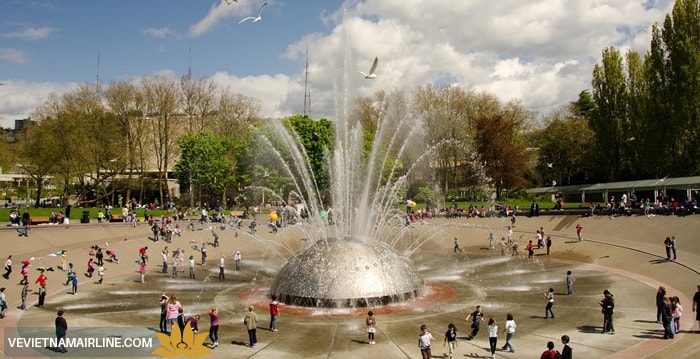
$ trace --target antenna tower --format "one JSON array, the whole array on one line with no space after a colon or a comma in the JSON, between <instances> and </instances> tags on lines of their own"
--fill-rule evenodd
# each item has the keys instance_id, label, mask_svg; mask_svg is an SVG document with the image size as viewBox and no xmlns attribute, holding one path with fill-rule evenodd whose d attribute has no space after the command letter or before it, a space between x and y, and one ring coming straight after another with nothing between
<instances>
[{"instance_id":1,"label":"antenna tower","mask_svg":"<svg viewBox=\"0 0 700 359\"><path fill-rule=\"evenodd\" d=\"M189 51L188 66L187 81L191 81L192 74L191 69L192 56L191 55L191 40L189 43Z\"/></svg>"},{"instance_id":2,"label":"antenna tower","mask_svg":"<svg viewBox=\"0 0 700 359\"><path fill-rule=\"evenodd\" d=\"M304 114L305 116L310 114L311 106L309 87L308 80L309 82L308 60L308 41L307 39L306 46L306 52L305 75L305 82L304 105Z\"/></svg>"}]
</instances>

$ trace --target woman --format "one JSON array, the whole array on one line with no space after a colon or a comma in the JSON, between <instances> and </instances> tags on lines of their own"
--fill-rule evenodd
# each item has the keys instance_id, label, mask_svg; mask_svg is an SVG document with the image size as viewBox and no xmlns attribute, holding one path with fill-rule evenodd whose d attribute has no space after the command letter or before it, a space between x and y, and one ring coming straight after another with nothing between
<instances>
[{"instance_id":1,"label":"woman","mask_svg":"<svg viewBox=\"0 0 700 359\"><path fill-rule=\"evenodd\" d=\"M514 348L512 345L511 341L517 327L512 314L508 312L507 319L505 323L504 333L506 336L506 340L505 345L501 349L505 351L508 350L512 353L514 353Z\"/></svg>"},{"instance_id":2,"label":"woman","mask_svg":"<svg viewBox=\"0 0 700 359\"><path fill-rule=\"evenodd\" d=\"M664 296L663 298L662 321L664 329L664 339L673 339L675 334L673 327L673 310L670 298L668 296Z\"/></svg>"},{"instance_id":3,"label":"woman","mask_svg":"<svg viewBox=\"0 0 700 359\"><path fill-rule=\"evenodd\" d=\"M212 342L212 348L216 348L218 345L218 339L219 319L218 308L215 306L211 308L209 313L210 321L209 337Z\"/></svg>"},{"instance_id":4,"label":"woman","mask_svg":"<svg viewBox=\"0 0 700 359\"><path fill-rule=\"evenodd\" d=\"M543 318L547 319L550 314L552 319L556 318L555 317L553 312L552 309L554 302L554 290L553 288L549 288L549 290L546 294L545 292L544 295L547 301L547 304L545 310L545 317Z\"/></svg>"},{"instance_id":5,"label":"woman","mask_svg":"<svg viewBox=\"0 0 700 359\"><path fill-rule=\"evenodd\" d=\"M159 327L160 325L160 331L163 333L167 333L167 306L169 298L164 294L162 294L160 301L160 310L161 308L160 322Z\"/></svg>"},{"instance_id":6,"label":"woman","mask_svg":"<svg viewBox=\"0 0 700 359\"><path fill-rule=\"evenodd\" d=\"M487 325L489 336L489 341L492 358L493 359L495 359L495 353L497 345L497 339L498 327L494 318L490 317Z\"/></svg>"},{"instance_id":7,"label":"woman","mask_svg":"<svg viewBox=\"0 0 700 359\"><path fill-rule=\"evenodd\" d=\"M2 274L5 279L9 279L9 277L12 271L12 255L9 255L5 263L5 269L6 273Z\"/></svg>"},{"instance_id":8,"label":"woman","mask_svg":"<svg viewBox=\"0 0 700 359\"><path fill-rule=\"evenodd\" d=\"M168 329L171 328L176 321L178 316L178 312L182 307L181 303L177 299L176 295L172 295L169 299L166 308L166 318L168 326Z\"/></svg>"},{"instance_id":9,"label":"woman","mask_svg":"<svg viewBox=\"0 0 700 359\"><path fill-rule=\"evenodd\" d=\"M375 337L376 327L375 329L376 322L375 318L373 316L373 311L369 311L367 316L366 318L366 322L368 337L368 344L372 345L377 343L374 341Z\"/></svg>"},{"instance_id":10,"label":"woman","mask_svg":"<svg viewBox=\"0 0 700 359\"><path fill-rule=\"evenodd\" d=\"M257 324L257 317L254 311L254 306L248 306L248 311L244 318L244 325L246 326L249 338L249 343L251 348L254 347L257 342L256 332Z\"/></svg>"}]
</instances>

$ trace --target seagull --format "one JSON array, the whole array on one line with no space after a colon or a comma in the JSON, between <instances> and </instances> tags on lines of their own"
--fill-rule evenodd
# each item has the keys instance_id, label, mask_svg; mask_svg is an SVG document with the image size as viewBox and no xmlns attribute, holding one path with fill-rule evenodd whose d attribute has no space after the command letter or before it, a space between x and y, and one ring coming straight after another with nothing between
<instances>
[{"instance_id":1,"label":"seagull","mask_svg":"<svg viewBox=\"0 0 700 359\"><path fill-rule=\"evenodd\" d=\"M375 58L368 74L365 73L361 71L357 71L360 73L366 78L364 79L374 79L378 76L375 74L376 66L377 68L378 59L376 56Z\"/></svg>"},{"instance_id":2,"label":"seagull","mask_svg":"<svg viewBox=\"0 0 700 359\"><path fill-rule=\"evenodd\" d=\"M553 163L548 163L546 164L548 168L553 168Z\"/></svg>"},{"instance_id":3,"label":"seagull","mask_svg":"<svg viewBox=\"0 0 700 359\"><path fill-rule=\"evenodd\" d=\"M262 20L261 15L262 10L266 5L267 7L267 2L264 2L259 8L258 14L257 17L247 17L238 22L240 24L248 20L252 20L252 22L258 22Z\"/></svg>"},{"instance_id":4,"label":"seagull","mask_svg":"<svg viewBox=\"0 0 700 359\"><path fill-rule=\"evenodd\" d=\"M234 2L238 2L238 0L225 0L225 2L229 5L230 5Z\"/></svg>"}]
</instances>

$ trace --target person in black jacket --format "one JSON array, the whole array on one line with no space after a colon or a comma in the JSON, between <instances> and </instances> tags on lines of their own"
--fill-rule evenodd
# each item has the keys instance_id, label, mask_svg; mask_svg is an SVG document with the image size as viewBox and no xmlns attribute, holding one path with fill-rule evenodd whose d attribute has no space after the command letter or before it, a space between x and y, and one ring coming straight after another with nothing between
<instances>
[{"instance_id":1,"label":"person in black jacket","mask_svg":"<svg viewBox=\"0 0 700 359\"><path fill-rule=\"evenodd\" d=\"M602 333L614 334L613 316L614 308L614 301L613 294L607 289L603 291L604 297L599 303L601 307L601 311L604 317L603 328Z\"/></svg>"},{"instance_id":2,"label":"person in black jacket","mask_svg":"<svg viewBox=\"0 0 700 359\"><path fill-rule=\"evenodd\" d=\"M561 337L561 341L563 345L563 347L561 353L561 358L564 359L572 359L572 349L570 345L569 347L569 343L570 339L568 335L564 335Z\"/></svg>"},{"instance_id":3,"label":"person in black jacket","mask_svg":"<svg viewBox=\"0 0 700 359\"><path fill-rule=\"evenodd\" d=\"M58 342L58 346L57 350L63 353L67 352L63 342L66 336L68 327L66 319L63 317L64 311L60 309L57 313L57 318L55 319L56 335Z\"/></svg>"}]
</instances>

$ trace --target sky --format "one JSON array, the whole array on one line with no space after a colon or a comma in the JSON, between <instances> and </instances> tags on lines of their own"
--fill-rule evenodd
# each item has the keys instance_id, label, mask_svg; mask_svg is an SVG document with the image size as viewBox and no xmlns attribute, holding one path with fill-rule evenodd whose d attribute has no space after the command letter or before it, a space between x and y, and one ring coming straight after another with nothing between
<instances>
[{"instance_id":1,"label":"sky","mask_svg":"<svg viewBox=\"0 0 700 359\"><path fill-rule=\"evenodd\" d=\"M338 116L339 100L399 90L409 94L422 85L453 86L491 93L504 101L517 100L542 115L578 98L578 93L591 87L591 73L604 48L615 45L623 53L630 49L644 53L649 49L651 25L662 22L674 4L670 0L267 0L260 22L238 22L248 16L256 16L264 0L64 0L0 0L0 101L0 126L12 127L16 119L26 118L52 94L60 95L82 83L130 81L146 76L182 77L191 68L192 78L209 77L222 87L257 100L263 119L304 113L305 54L308 47L308 82L311 105L307 112L314 118ZM378 56L377 79L366 80L358 71L368 71L374 58Z\"/></svg>"}]
</instances>

